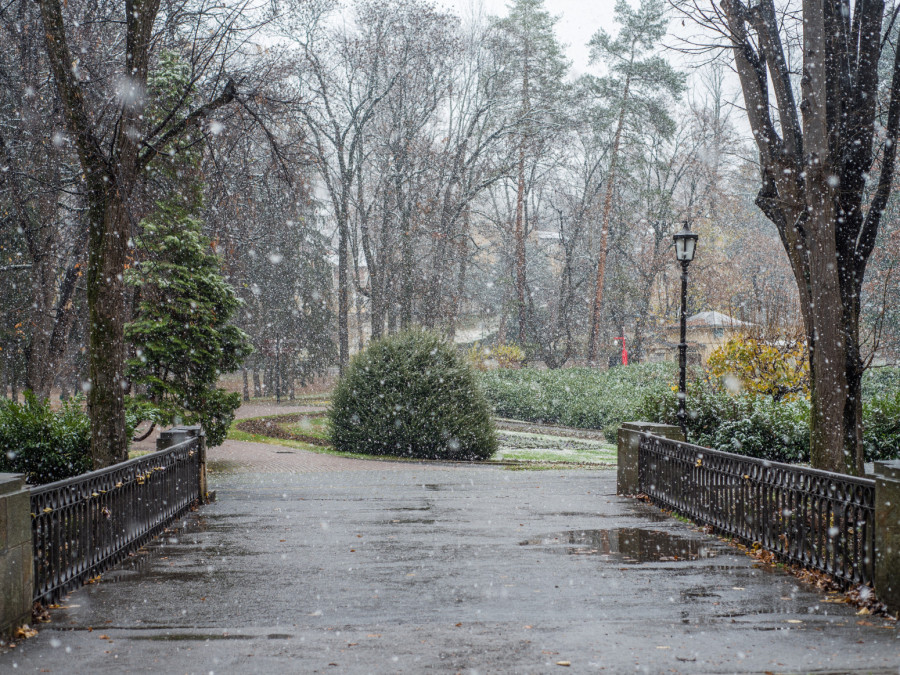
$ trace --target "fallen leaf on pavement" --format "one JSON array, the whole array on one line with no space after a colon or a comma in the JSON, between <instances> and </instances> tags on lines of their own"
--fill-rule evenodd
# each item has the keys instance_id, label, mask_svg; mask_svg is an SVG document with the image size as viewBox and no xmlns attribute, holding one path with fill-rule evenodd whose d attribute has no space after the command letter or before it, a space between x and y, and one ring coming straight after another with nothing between
<instances>
[{"instance_id":1,"label":"fallen leaf on pavement","mask_svg":"<svg viewBox=\"0 0 900 675\"><path fill-rule=\"evenodd\" d=\"M37 635L38 631L32 628L26 624L16 629L14 635L18 639L30 638Z\"/></svg>"}]
</instances>

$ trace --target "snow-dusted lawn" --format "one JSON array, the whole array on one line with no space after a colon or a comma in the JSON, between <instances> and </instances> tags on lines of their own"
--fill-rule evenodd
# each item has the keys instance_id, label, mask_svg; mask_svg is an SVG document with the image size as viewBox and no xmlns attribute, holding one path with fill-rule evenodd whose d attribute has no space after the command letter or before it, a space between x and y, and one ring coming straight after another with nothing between
<instances>
[{"instance_id":1,"label":"snow-dusted lawn","mask_svg":"<svg viewBox=\"0 0 900 675\"><path fill-rule=\"evenodd\" d=\"M505 430L498 430L500 448L492 459L551 462L556 461L598 464L616 464L616 447L611 444L599 441L543 434Z\"/></svg>"},{"instance_id":2,"label":"snow-dusted lawn","mask_svg":"<svg viewBox=\"0 0 900 675\"><path fill-rule=\"evenodd\" d=\"M616 464L616 446L599 440L580 438L567 435L498 429L499 450L488 461L510 461L533 462L544 465L548 463L559 462L607 466ZM296 413L289 416L282 415L268 416L252 419L271 420L280 429L294 434L326 440L328 436L326 418L320 415L302 416L302 420L291 419L303 413ZM300 448L316 452L363 458L368 456L339 453L329 446L321 447L313 446L298 440L288 440L270 437L263 432L251 433L237 429L236 424L249 420L240 420L232 426L229 436L232 440L259 441Z\"/></svg>"}]
</instances>

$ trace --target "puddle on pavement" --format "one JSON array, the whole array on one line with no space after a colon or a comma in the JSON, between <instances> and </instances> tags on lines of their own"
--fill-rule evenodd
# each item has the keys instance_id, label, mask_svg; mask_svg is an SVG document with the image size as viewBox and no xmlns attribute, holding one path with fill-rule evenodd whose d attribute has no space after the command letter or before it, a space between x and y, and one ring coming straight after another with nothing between
<instances>
[{"instance_id":1,"label":"puddle on pavement","mask_svg":"<svg viewBox=\"0 0 900 675\"><path fill-rule=\"evenodd\" d=\"M136 640L159 641L165 642L170 641L200 641L223 640L248 640L255 639L256 636L247 635L217 634L205 634L180 633L174 634L143 636L134 636L129 639Z\"/></svg>"},{"instance_id":2,"label":"puddle on pavement","mask_svg":"<svg viewBox=\"0 0 900 675\"><path fill-rule=\"evenodd\" d=\"M671 522L673 518L657 510L649 508L638 509L633 507L631 510L631 514L642 519L652 522Z\"/></svg>"},{"instance_id":3,"label":"puddle on pavement","mask_svg":"<svg viewBox=\"0 0 900 675\"><path fill-rule=\"evenodd\" d=\"M663 531L634 528L617 528L605 530L576 530L552 534L520 542L520 546L539 546L547 548L551 551L571 555L595 555L607 560L624 563L665 562L713 558L717 556L722 547L710 542Z\"/></svg>"}]
</instances>

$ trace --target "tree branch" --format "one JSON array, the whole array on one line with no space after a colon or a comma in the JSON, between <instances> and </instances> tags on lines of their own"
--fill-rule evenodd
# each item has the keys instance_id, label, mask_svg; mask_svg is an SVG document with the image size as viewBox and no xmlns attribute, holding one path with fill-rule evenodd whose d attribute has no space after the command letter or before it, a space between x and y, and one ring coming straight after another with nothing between
<instances>
[{"instance_id":1,"label":"tree branch","mask_svg":"<svg viewBox=\"0 0 900 675\"><path fill-rule=\"evenodd\" d=\"M222 93L216 98L193 111L168 129L154 145L145 140L144 147L138 158L138 169L143 170L159 153L169 142L185 133L188 129L196 126L212 112L232 102L236 97L236 86L233 80L229 79Z\"/></svg>"},{"instance_id":2,"label":"tree branch","mask_svg":"<svg viewBox=\"0 0 900 675\"><path fill-rule=\"evenodd\" d=\"M896 48L895 53L887 124L885 128L885 138L881 169L878 185L867 213L855 248L855 264L860 282L868 259L874 247L880 222L890 194L893 179L897 140L900 129L900 48Z\"/></svg>"}]
</instances>

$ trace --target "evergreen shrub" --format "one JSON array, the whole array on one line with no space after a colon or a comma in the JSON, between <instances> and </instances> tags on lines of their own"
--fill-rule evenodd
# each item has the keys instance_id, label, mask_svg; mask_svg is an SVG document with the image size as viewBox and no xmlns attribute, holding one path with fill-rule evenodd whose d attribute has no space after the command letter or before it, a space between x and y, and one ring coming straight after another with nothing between
<instances>
[{"instance_id":1,"label":"evergreen shrub","mask_svg":"<svg viewBox=\"0 0 900 675\"><path fill-rule=\"evenodd\" d=\"M900 390L896 389L890 393L886 391L881 395L864 401L863 408L863 443L866 461L886 460L900 458Z\"/></svg>"},{"instance_id":2,"label":"evergreen shrub","mask_svg":"<svg viewBox=\"0 0 900 675\"><path fill-rule=\"evenodd\" d=\"M479 373L479 381L497 416L529 421L555 423L577 428L602 429L607 438L614 440L618 426L623 422L636 420L637 409L645 393L666 391L675 375L673 363L634 364L603 370L584 367L547 370L524 368L517 370L496 370Z\"/></svg>"},{"instance_id":3,"label":"evergreen shrub","mask_svg":"<svg viewBox=\"0 0 900 675\"><path fill-rule=\"evenodd\" d=\"M687 441L701 446L767 460L789 463L809 461L809 402L804 398L777 401L768 395L750 393L732 394L707 380L696 380L688 384L686 403ZM670 388L644 396L638 409L639 419L666 424L678 424L678 394Z\"/></svg>"},{"instance_id":4,"label":"evergreen shrub","mask_svg":"<svg viewBox=\"0 0 900 675\"><path fill-rule=\"evenodd\" d=\"M777 401L766 395L748 393L732 394L715 382L703 379L689 383L686 402L688 440L698 445L773 461L792 462L809 462L809 432L810 403L804 398ZM864 458L866 462L900 457L900 393L881 382L867 383L868 373L864 376L863 433ZM677 394L670 389L653 394L649 393L643 398L638 412L642 420L677 425Z\"/></svg>"},{"instance_id":5,"label":"evergreen shrub","mask_svg":"<svg viewBox=\"0 0 900 675\"><path fill-rule=\"evenodd\" d=\"M674 364L637 364L603 371L590 368L498 370L479 373L480 382L497 415L522 420L557 423L577 428L602 429L607 438L614 441L618 427L624 420L677 424L677 370ZM690 368L686 402L688 441L699 445L758 458L789 463L809 461L809 401L803 396L776 398L766 394L750 391L730 392L719 379L698 368ZM866 461L900 458L900 368L877 368L866 372L863 378L863 442Z\"/></svg>"},{"instance_id":6,"label":"evergreen shrub","mask_svg":"<svg viewBox=\"0 0 900 675\"><path fill-rule=\"evenodd\" d=\"M81 408L82 400L76 399L65 402L59 411L52 410L48 402L40 399L30 392L25 392L24 402L20 404L8 399L0 399L0 472L25 473L28 484L44 484L84 473L93 469L90 451L90 421Z\"/></svg>"},{"instance_id":7,"label":"evergreen shrub","mask_svg":"<svg viewBox=\"0 0 900 675\"><path fill-rule=\"evenodd\" d=\"M479 387L472 369L464 357L437 335L422 331L410 331L371 342L367 349L354 357L334 391L329 417L330 439L337 450L354 453L448 460L481 460L489 458L497 450L497 440L490 417L490 408Z\"/></svg>"}]
</instances>

